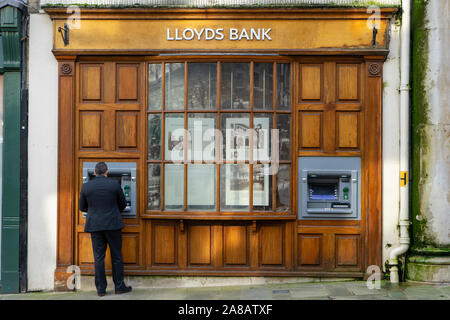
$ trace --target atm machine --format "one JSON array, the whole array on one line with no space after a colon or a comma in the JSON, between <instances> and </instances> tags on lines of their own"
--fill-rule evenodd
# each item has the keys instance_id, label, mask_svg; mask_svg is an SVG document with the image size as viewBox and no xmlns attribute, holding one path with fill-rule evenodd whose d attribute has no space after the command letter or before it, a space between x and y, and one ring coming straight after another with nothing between
<instances>
[{"instance_id":1,"label":"atm machine","mask_svg":"<svg viewBox=\"0 0 450 320\"><path fill-rule=\"evenodd\" d=\"M359 157L298 157L298 172L299 176L298 183L298 219L303 220L361 220L361 161Z\"/></svg>"},{"instance_id":2,"label":"atm machine","mask_svg":"<svg viewBox=\"0 0 450 320\"><path fill-rule=\"evenodd\" d=\"M136 162L105 162L108 168L108 178L116 180L121 186L125 196L127 205L125 209L121 213L124 218L136 218L136 193L137 189L136 184ZM85 183L96 178L94 173L97 162L84 162L82 172L82 182ZM87 214L83 211L83 219Z\"/></svg>"}]
</instances>

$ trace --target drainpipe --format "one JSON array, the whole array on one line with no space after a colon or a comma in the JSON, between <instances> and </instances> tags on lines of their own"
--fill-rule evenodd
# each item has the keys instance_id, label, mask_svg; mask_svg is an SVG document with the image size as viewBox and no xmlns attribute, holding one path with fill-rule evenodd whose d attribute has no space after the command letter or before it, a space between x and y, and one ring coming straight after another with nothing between
<instances>
[{"instance_id":1,"label":"drainpipe","mask_svg":"<svg viewBox=\"0 0 450 320\"><path fill-rule=\"evenodd\" d=\"M401 34L400 71L401 75L400 84L400 137L400 171L403 172L401 178L404 178L404 172L409 173L409 93L410 87L409 83L410 65L410 21L411 11L410 0L402 0L402 19ZM409 230L410 221L409 218L409 183L407 179L405 184L400 187L399 233L399 239L400 245L390 252L390 279L391 283L395 284L399 283L398 266L398 257L407 252L410 243Z\"/></svg>"}]
</instances>

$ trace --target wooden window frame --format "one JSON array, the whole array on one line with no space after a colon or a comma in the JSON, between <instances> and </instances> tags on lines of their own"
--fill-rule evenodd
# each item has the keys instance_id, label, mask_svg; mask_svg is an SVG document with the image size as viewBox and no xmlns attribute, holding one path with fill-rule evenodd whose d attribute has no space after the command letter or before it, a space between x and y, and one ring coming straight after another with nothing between
<instances>
[{"instance_id":1,"label":"wooden window frame","mask_svg":"<svg viewBox=\"0 0 450 320\"><path fill-rule=\"evenodd\" d=\"M292 177L296 171L294 131L294 89L295 61L289 58L264 56L260 57L248 56L240 58L220 56L213 58L159 56L147 60L144 72L148 78L149 64L162 64L161 110L149 109L149 90L147 78L145 89L146 93L144 125L143 124L145 138L144 149L145 161L142 185L144 192L144 209L141 214L141 218L166 218L181 219L185 218L216 219L226 219L230 218L245 219L297 219L297 210L294 198L296 188L292 184L296 181ZM221 114L249 114L250 128L253 128L253 114L272 114L272 129L277 129L277 114L290 114L290 160L279 160L278 165L286 164L290 166L290 198L289 203L290 209L286 211L276 211L276 184L277 174L272 175L272 211L253 211L253 165L258 164L270 164L270 161L257 161L253 164L253 147L247 161L228 161L224 159L220 160L222 151L216 140L216 160L214 164L216 168L216 195L214 211L188 210L187 164L200 164L205 162L199 161L184 161L184 188L183 209L178 211L170 210L164 210L164 172L164 166L174 162L165 159L165 125L166 114L184 114L184 129L187 130L188 120L188 114L205 113L216 114L216 129L221 131ZM188 63L217 63L217 93L216 106L214 110L188 109ZM235 110L221 108L221 63L250 63L250 108ZM221 210L220 196L221 190L220 170L222 164L249 164L249 211L235 211ZM253 103L254 81L254 63L273 63L273 110L254 109ZM184 109L176 110L165 110L165 63L184 63ZM277 110L277 64L290 64L290 108L286 110ZM148 153L148 119L150 114L157 114L161 116L161 151L159 160L149 160ZM160 210L148 209L148 164L157 164L161 165L160 182ZM187 148L187 140L185 135L184 140L184 157L186 160ZM272 159L278 150L272 149ZM250 146L252 146L252 138L250 134Z\"/></svg>"}]
</instances>

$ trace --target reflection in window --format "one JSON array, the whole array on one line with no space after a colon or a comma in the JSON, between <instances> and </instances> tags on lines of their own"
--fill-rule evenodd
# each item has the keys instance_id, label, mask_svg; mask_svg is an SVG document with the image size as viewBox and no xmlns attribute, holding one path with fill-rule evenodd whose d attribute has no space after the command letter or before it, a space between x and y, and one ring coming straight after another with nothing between
<instances>
[{"instance_id":1,"label":"reflection in window","mask_svg":"<svg viewBox=\"0 0 450 320\"><path fill-rule=\"evenodd\" d=\"M276 178L277 183L276 198L277 202L276 203L276 211L290 211L290 165L282 164L279 167Z\"/></svg>"},{"instance_id":2,"label":"reflection in window","mask_svg":"<svg viewBox=\"0 0 450 320\"><path fill-rule=\"evenodd\" d=\"M253 169L253 211L272 211L272 175L270 175L270 165L266 164L254 164Z\"/></svg>"},{"instance_id":3,"label":"reflection in window","mask_svg":"<svg viewBox=\"0 0 450 320\"><path fill-rule=\"evenodd\" d=\"M290 64L277 64L277 109L282 110L290 110L291 106L290 97Z\"/></svg>"},{"instance_id":4,"label":"reflection in window","mask_svg":"<svg viewBox=\"0 0 450 320\"><path fill-rule=\"evenodd\" d=\"M221 203L221 210L228 211L226 210L235 211L244 211L249 210L249 172L250 174L249 165L243 164L226 164L221 166L221 175L220 179L221 197L220 195Z\"/></svg>"},{"instance_id":5,"label":"reflection in window","mask_svg":"<svg viewBox=\"0 0 450 320\"><path fill-rule=\"evenodd\" d=\"M254 78L253 99L254 108L256 109L271 110L273 107L273 63L254 63Z\"/></svg>"},{"instance_id":6,"label":"reflection in window","mask_svg":"<svg viewBox=\"0 0 450 320\"><path fill-rule=\"evenodd\" d=\"M212 164L188 164L188 179L187 183L188 191L188 210L212 211L211 210L215 211L216 207L216 165Z\"/></svg>"},{"instance_id":7,"label":"reflection in window","mask_svg":"<svg viewBox=\"0 0 450 320\"><path fill-rule=\"evenodd\" d=\"M165 63L165 110L184 110L185 83L185 72L184 63Z\"/></svg>"},{"instance_id":8,"label":"reflection in window","mask_svg":"<svg viewBox=\"0 0 450 320\"><path fill-rule=\"evenodd\" d=\"M278 136L279 142L279 160L286 160L286 161L290 160L290 114L278 114L277 117L277 126L279 137Z\"/></svg>"},{"instance_id":9,"label":"reflection in window","mask_svg":"<svg viewBox=\"0 0 450 320\"><path fill-rule=\"evenodd\" d=\"M273 125L273 114L255 113L253 117L253 161L271 161L271 137Z\"/></svg>"},{"instance_id":10,"label":"reflection in window","mask_svg":"<svg viewBox=\"0 0 450 320\"><path fill-rule=\"evenodd\" d=\"M290 64L273 62L173 62L149 63L147 143L148 157L147 161L148 179L147 209L156 211L223 212L290 212L291 139ZM277 135L272 137L272 129L277 129ZM278 166L273 163L276 159L281 161ZM218 129L222 135L216 135Z\"/></svg>"},{"instance_id":11,"label":"reflection in window","mask_svg":"<svg viewBox=\"0 0 450 320\"><path fill-rule=\"evenodd\" d=\"M179 182L184 180L184 165L180 164L166 164L164 174L164 204L165 210L183 210L184 206L184 184Z\"/></svg>"},{"instance_id":12,"label":"reflection in window","mask_svg":"<svg viewBox=\"0 0 450 320\"><path fill-rule=\"evenodd\" d=\"M161 210L161 164L149 164L148 167L148 204L147 206L149 210Z\"/></svg>"},{"instance_id":13,"label":"reflection in window","mask_svg":"<svg viewBox=\"0 0 450 320\"><path fill-rule=\"evenodd\" d=\"M250 63L221 63L221 108L226 109L250 109Z\"/></svg>"},{"instance_id":14,"label":"reflection in window","mask_svg":"<svg viewBox=\"0 0 450 320\"><path fill-rule=\"evenodd\" d=\"M150 114L148 118L148 160L160 160L161 158L161 114Z\"/></svg>"},{"instance_id":15,"label":"reflection in window","mask_svg":"<svg viewBox=\"0 0 450 320\"><path fill-rule=\"evenodd\" d=\"M216 109L217 93L217 63L188 63L188 109Z\"/></svg>"},{"instance_id":16,"label":"reflection in window","mask_svg":"<svg viewBox=\"0 0 450 320\"><path fill-rule=\"evenodd\" d=\"M225 160L240 161L244 161L249 160L250 148L250 118L249 114L237 113L239 114L229 113L223 113L221 116L221 124L223 140L223 153L225 156Z\"/></svg>"},{"instance_id":17,"label":"reflection in window","mask_svg":"<svg viewBox=\"0 0 450 320\"><path fill-rule=\"evenodd\" d=\"M149 64L149 103L148 110L160 110L162 105L162 64Z\"/></svg>"},{"instance_id":18,"label":"reflection in window","mask_svg":"<svg viewBox=\"0 0 450 320\"><path fill-rule=\"evenodd\" d=\"M170 114L166 114L165 123L165 160L180 161L184 161L184 114L176 113L172 113Z\"/></svg>"},{"instance_id":19,"label":"reflection in window","mask_svg":"<svg viewBox=\"0 0 450 320\"><path fill-rule=\"evenodd\" d=\"M216 160L215 147L216 114L198 113L191 113L188 117L188 160L197 161L205 161L210 162Z\"/></svg>"}]
</instances>

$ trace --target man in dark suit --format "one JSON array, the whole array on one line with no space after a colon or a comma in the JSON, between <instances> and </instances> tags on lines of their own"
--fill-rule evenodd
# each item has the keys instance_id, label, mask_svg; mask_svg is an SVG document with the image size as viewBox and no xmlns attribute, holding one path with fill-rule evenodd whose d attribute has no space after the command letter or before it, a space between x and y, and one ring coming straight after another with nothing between
<instances>
[{"instance_id":1,"label":"man in dark suit","mask_svg":"<svg viewBox=\"0 0 450 320\"><path fill-rule=\"evenodd\" d=\"M79 202L79 209L84 212L87 212L85 231L91 233L91 237L95 263L95 283L98 296L105 296L107 285L105 271L105 255L108 244L110 249L112 266L112 273L116 294L130 292L133 288L124 284L124 272L122 256L122 232L121 230L124 226L120 212L126 208L126 200L120 185L115 180L107 178L108 172L107 165L103 162L98 162L95 168L95 178L82 185Z\"/></svg>"}]
</instances>

